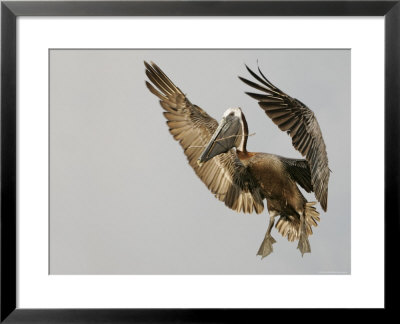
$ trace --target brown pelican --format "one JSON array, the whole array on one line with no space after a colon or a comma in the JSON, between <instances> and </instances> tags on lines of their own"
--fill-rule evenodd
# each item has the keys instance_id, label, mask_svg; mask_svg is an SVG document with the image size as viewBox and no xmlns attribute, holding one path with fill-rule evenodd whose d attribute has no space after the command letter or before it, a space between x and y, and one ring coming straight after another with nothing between
<instances>
[{"instance_id":1,"label":"brown pelican","mask_svg":"<svg viewBox=\"0 0 400 324\"><path fill-rule=\"evenodd\" d=\"M156 64L145 62L147 76L152 83L146 82L148 89L159 98L170 132L182 147L190 165L213 194L227 206L235 211L249 213L253 212L260 213L264 210L263 200L266 199L270 220L266 234L257 254L263 258L273 251L272 244L277 241L270 235L275 222L275 217L280 216L275 226L281 235L291 241L298 240L298 248L302 254L311 252L308 236L312 234L311 226L316 226L320 218L314 206L317 202L308 202L299 189L298 184L307 192L314 192L323 210L327 210L328 183L330 173L325 145L319 125L313 112L300 101L289 96L271 83L258 68L260 75L256 74L246 66L247 70L259 83L238 77L245 83L262 93L246 93L257 100L260 106L278 127L290 135L293 145L306 159L287 158L272 154L247 152L246 146L249 133L245 116L240 108L227 109L219 123L198 106L191 103L184 93L176 86Z\"/></svg>"}]
</instances>

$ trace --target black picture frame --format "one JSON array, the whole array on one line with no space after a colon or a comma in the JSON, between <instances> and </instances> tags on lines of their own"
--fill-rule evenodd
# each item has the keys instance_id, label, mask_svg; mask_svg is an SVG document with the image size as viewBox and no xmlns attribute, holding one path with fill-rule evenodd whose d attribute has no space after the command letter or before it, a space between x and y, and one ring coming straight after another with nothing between
<instances>
[{"instance_id":1,"label":"black picture frame","mask_svg":"<svg viewBox=\"0 0 400 324\"><path fill-rule=\"evenodd\" d=\"M397 259L397 240L399 236L399 168L400 74L400 0L387 1L277 1L264 1L104 1L15 1L1 1L1 242L1 288L0 321L7 323L78 323L99 322L103 323L116 322L120 323L131 322L139 323L158 322L192 323L203 322L241 322L259 318L266 320L272 311L265 309L102 309L16 309L16 189L16 144L16 42L17 38L16 19L20 16L384 16L385 20L385 204L385 310L395 309L394 293L398 283L397 268L390 265L393 259Z\"/></svg>"}]
</instances>

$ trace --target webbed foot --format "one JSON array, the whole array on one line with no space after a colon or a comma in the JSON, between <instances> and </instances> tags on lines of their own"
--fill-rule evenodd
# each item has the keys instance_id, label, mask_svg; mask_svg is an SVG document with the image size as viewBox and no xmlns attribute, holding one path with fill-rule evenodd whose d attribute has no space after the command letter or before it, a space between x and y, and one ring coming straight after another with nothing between
<instances>
[{"instance_id":1,"label":"webbed foot","mask_svg":"<svg viewBox=\"0 0 400 324\"><path fill-rule=\"evenodd\" d=\"M299 242L297 247L300 251L302 255L303 258L304 254L305 253L311 253L311 249L310 244L308 238L304 235L305 236L300 236Z\"/></svg>"},{"instance_id":2,"label":"webbed foot","mask_svg":"<svg viewBox=\"0 0 400 324\"><path fill-rule=\"evenodd\" d=\"M264 238L264 239L258 251L257 255L261 255L262 259L267 256L274 251L273 250L272 244L276 243L276 241L272 236L268 235Z\"/></svg>"}]
</instances>

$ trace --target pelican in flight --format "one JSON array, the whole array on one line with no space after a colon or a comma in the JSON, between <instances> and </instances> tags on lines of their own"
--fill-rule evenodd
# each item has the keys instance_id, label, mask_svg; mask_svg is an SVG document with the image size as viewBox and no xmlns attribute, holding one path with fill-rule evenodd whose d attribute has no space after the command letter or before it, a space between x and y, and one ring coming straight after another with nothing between
<instances>
[{"instance_id":1,"label":"pelican in flight","mask_svg":"<svg viewBox=\"0 0 400 324\"><path fill-rule=\"evenodd\" d=\"M246 146L249 134L246 120L241 108L231 108L225 111L219 123L198 106L191 103L184 93L178 88L156 64L144 62L147 76L150 82L146 81L147 88L159 98L170 132L182 147L190 165L197 175L213 194L228 207L238 212L251 213L255 210L256 214L263 212L265 198L270 218L266 234L257 254L264 258L273 251L272 245L277 241L270 235L275 222L275 218L279 216L275 226L279 233L290 241L298 241L298 248L302 254L311 252L308 236L312 234L312 226L316 226L321 217L314 206L317 202L308 202L299 189L298 184L307 192L313 191L323 210L327 211L328 184L330 173L326 148L318 122L313 112L302 102L289 96L270 82L258 68L259 75L246 67L255 82L239 77L241 81L259 92L246 92L246 94L257 100L259 105L278 127L290 136L295 149L299 151L305 159L294 159L268 153L256 153L247 151Z\"/></svg>"}]
</instances>

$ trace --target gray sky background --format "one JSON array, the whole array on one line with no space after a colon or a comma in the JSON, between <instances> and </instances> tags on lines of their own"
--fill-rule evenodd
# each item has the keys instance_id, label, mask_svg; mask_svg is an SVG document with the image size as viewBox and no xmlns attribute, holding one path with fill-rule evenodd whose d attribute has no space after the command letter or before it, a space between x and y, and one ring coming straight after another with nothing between
<instances>
[{"instance_id":1,"label":"gray sky background","mask_svg":"<svg viewBox=\"0 0 400 324\"><path fill-rule=\"evenodd\" d=\"M350 93L350 50L50 50L50 274L305 274L350 273ZM332 172L329 185L328 212L324 213L318 203L321 220L310 239L312 253L301 256L296 242L289 242L273 230L273 237L277 240L272 254L262 260L256 254L266 232L269 217L266 210L261 214L239 214L229 209L212 195L189 166L181 148L169 133L158 99L145 88L144 60L156 62L193 103L197 104L218 121L227 108L240 106L246 116L250 133L257 133L248 140L248 151L267 152L300 159L300 154L292 147L290 137L278 129L259 107L256 101L244 94L250 88L238 79L238 75L249 77L244 64L256 69L258 61L263 72L275 85L306 104L315 112L325 139ZM305 194L308 200L315 201L314 194Z\"/></svg>"}]
</instances>

